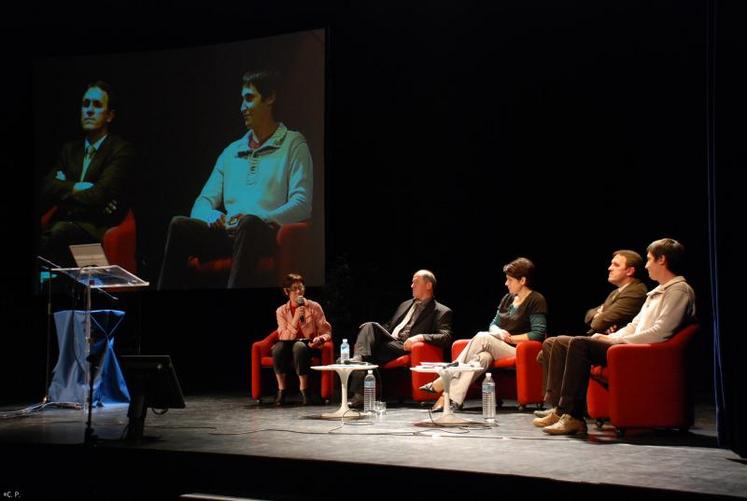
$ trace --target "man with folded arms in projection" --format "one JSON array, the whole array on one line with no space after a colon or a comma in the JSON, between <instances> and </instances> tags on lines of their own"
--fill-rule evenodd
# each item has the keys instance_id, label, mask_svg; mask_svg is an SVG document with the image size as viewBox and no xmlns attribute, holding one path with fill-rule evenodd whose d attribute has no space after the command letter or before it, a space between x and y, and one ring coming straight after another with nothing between
<instances>
[{"instance_id":1,"label":"man with folded arms in projection","mask_svg":"<svg viewBox=\"0 0 747 501\"><path fill-rule=\"evenodd\" d=\"M554 344L548 360L548 376L545 400L553 408L553 412L542 418L534 418L534 426L542 427L544 432L555 435L585 433L587 429L584 417L586 404L585 399L591 365L606 365L607 351L613 344L646 344L664 342L695 318L695 296L693 290L680 274L685 248L676 240L665 238L653 242L648 246L646 268L651 279L660 284L647 294L647 298L639 313L628 325L610 334L595 333L590 337L575 337L561 336Z\"/></svg>"},{"instance_id":2,"label":"man with folded arms in projection","mask_svg":"<svg viewBox=\"0 0 747 501\"><path fill-rule=\"evenodd\" d=\"M646 298L647 286L636 277L644 267L643 260L637 252L630 250L619 250L612 253L612 259L608 268L608 281L617 287L608 296L602 305L588 310L585 316L585 322L589 329L586 335L592 335L597 332L609 334L628 324L640 310ZM543 343L542 349L537 356L537 360L543 367L543 383L546 388L547 374L547 362L554 343L559 339L567 343L569 336L547 338ZM553 412L553 409L535 411L535 416L544 417Z\"/></svg>"},{"instance_id":3,"label":"man with folded arms in projection","mask_svg":"<svg viewBox=\"0 0 747 501\"><path fill-rule=\"evenodd\" d=\"M256 285L256 270L258 262L262 257L272 255L275 249L277 232L280 225L303 221L310 217L312 208L313 172L311 155L305 138L300 132L292 131L275 119L273 110L278 96L278 76L274 72L263 70L244 74L242 81L240 110L248 131L243 137L228 145L219 156L212 172L192 208L190 217L176 216L170 222L166 243L164 260L159 279L158 289L171 289L185 288L188 274L187 265L190 256L205 260L229 256L233 258L227 285L230 289Z\"/></svg>"},{"instance_id":4,"label":"man with folded arms in projection","mask_svg":"<svg viewBox=\"0 0 747 501\"><path fill-rule=\"evenodd\" d=\"M97 81L88 85L82 98L80 122L85 138L66 143L53 167L42 183L41 198L44 211L57 207L48 225L42 232L40 244L40 254L62 266L75 266L68 245L101 242L107 229L120 223L127 212L127 180L135 163L135 152L132 145L119 136L110 133L109 128L115 117L117 106L114 91L107 82Z\"/></svg>"},{"instance_id":5,"label":"man with folded arms in projection","mask_svg":"<svg viewBox=\"0 0 747 501\"><path fill-rule=\"evenodd\" d=\"M419 270L413 276L411 286L413 299L401 303L390 320L383 325L375 322L368 322L361 325L354 347L354 355L352 361L363 361L382 365L411 351L414 344L418 342L430 343L443 348L450 346L452 338L452 311L446 306L436 301L434 297L436 282L436 277L430 270ZM362 384L365 371L354 371L351 377L350 390L354 395L350 403L351 407L361 407L363 403Z\"/></svg>"}]
</instances>

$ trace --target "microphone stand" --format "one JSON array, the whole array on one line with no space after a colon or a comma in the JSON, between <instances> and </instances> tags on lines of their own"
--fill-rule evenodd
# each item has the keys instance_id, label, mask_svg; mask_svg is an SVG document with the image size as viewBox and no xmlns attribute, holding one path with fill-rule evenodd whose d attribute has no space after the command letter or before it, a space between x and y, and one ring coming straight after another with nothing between
<instances>
[{"instance_id":1,"label":"microphone stand","mask_svg":"<svg viewBox=\"0 0 747 501\"><path fill-rule=\"evenodd\" d=\"M84 436L84 445L89 446L95 445L98 439L94 432L92 425L92 415L95 373L97 368L96 357L93 352L94 344L93 336L91 334L91 292L93 283L93 279L89 278L85 281L86 291L85 338L87 347L86 360L89 364L89 369L87 375L88 390L87 407L87 415L86 426ZM102 289L97 288L95 289L116 302L118 299ZM81 267L81 273L85 268L92 267L92 265ZM103 350L106 354L106 345Z\"/></svg>"},{"instance_id":2,"label":"microphone stand","mask_svg":"<svg viewBox=\"0 0 747 501\"><path fill-rule=\"evenodd\" d=\"M86 354L86 360L89 364L89 369L86 376L88 385L87 412L87 419L84 440L84 445L91 445L95 442L97 437L93 434L92 421L93 391L94 387L95 371L96 366L94 362L93 345L93 339L91 333L91 286L93 282L90 278L86 281L86 305L85 328L85 338L87 347Z\"/></svg>"}]
</instances>

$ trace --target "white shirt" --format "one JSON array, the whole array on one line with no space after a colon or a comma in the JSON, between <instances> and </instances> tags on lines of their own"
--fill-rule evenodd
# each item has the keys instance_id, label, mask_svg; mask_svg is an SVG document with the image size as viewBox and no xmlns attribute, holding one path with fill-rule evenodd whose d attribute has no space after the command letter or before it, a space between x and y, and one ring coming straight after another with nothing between
<instances>
[{"instance_id":1,"label":"white shirt","mask_svg":"<svg viewBox=\"0 0 747 501\"><path fill-rule=\"evenodd\" d=\"M669 338L687 321L695 318L695 296L693 290L682 276L676 276L664 284L659 285L647 294L647 298L640 311L632 321L623 328L610 335L611 338L621 338L623 342L632 344L655 343L662 342Z\"/></svg>"}]
</instances>

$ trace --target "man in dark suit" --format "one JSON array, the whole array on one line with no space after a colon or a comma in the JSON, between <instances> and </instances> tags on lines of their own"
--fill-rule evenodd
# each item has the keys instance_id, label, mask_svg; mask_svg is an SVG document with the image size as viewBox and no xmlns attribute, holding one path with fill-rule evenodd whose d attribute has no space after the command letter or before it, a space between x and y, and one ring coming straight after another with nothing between
<instances>
[{"instance_id":1,"label":"man in dark suit","mask_svg":"<svg viewBox=\"0 0 747 501\"><path fill-rule=\"evenodd\" d=\"M413 299L401 303L390 320L383 325L375 322L369 322L362 324L354 347L353 361L365 361L382 365L411 351L413 345L418 342L427 342L444 348L450 345L452 338L452 311L446 306L437 302L434 298L436 279L434 274L427 270L420 270L413 275L411 286ZM355 371L351 377L350 389L354 394L350 405L357 408L363 404L362 386L363 371Z\"/></svg>"},{"instance_id":2,"label":"man in dark suit","mask_svg":"<svg viewBox=\"0 0 747 501\"><path fill-rule=\"evenodd\" d=\"M133 147L121 137L109 133L109 127L115 117L116 104L114 94L110 85L101 80L88 85L81 102L81 126L85 137L65 144L51 171L43 180L41 198L45 214L54 207L54 214L42 232L40 250L41 255L63 266L72 266L74 263L68 245L101 242L106 229L121 222L128 210L127 195L127 178L133 166L135 156Z\"/></svg>"}]
</instances>

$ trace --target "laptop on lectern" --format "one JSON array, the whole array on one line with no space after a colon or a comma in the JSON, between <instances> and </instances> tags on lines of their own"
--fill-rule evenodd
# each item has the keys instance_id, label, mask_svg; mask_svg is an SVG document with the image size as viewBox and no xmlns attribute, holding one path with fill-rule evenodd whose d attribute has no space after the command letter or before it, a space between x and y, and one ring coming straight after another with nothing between
<instances>
[{"instance_id":1,"label":"laptop on lectern","mask_svg":"<svg viewBox=\"0 0 747 501\"><path fill-rule=\"evenodd\" d=\"M69 247L77 266L81 268L85 266L108 266L109 264L103 249L100 243L93 243L91 244L85 244L69 245Z\"/></svg>"}]
</instances>

